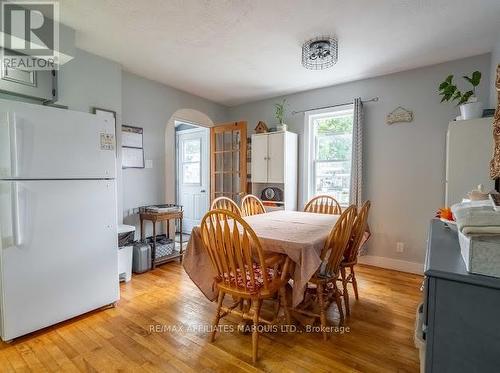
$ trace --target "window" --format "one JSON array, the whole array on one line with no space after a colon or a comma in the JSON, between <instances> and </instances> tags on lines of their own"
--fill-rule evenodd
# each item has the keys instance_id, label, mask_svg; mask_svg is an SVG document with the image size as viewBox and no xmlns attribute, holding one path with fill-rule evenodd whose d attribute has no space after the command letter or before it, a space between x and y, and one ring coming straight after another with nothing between
<instances>
[{"instance_id":1,"label":"window","mask_svg":"<svg viewBox=\"0 0 500 373\"><path fill-rule=\"evenodd\" d=\"M308 200L316 195L324 194L333 196L343 206L349 205L351 172L353 116L352 105L333 111L332 109L313 112L306 115L306 151L305 168L308 179L306 198Z\"/></svg>"},{"instance_id":2,"label":"window","mask_svg":"<svg viewBox=\"0 0 500 373\"><path fill-rule=\"evenodd\" d=\"M201 139L191 139L183 141L182 148L182 178L183 184L201 184Z\"/></svg>"}]
</instances>

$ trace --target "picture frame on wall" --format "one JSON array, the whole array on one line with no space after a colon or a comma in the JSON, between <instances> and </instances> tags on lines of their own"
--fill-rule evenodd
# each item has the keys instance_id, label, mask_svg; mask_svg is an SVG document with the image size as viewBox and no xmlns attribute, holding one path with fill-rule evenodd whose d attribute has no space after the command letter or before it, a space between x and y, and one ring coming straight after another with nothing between
<instances>
[{"instance_id":1,"label":"picture frame on wall","mask_svg":"<svg viewBox=\"0 0 500 373\"><path fill-rule=\"evenodd\" d=\"M112 121L113 125L115 129L115 143L116 141L117 135L116 116L116 112L112 110L105 109L96 107L93 107L93 114L103 117L104 117ZM116 150L116 154L118 154L118 146L115 146Z\"/></svg>"},{"instance_id":2,"label":"picture frame on wall","mask_svg":"<svg viewBox=\"0 0 500 373\"><path fill-rule=\"evenodd\" d=\"M143 144L143 128L134 126L122 125L122 169L131 168L145 168L145 164Z\"/></svg>"}]
</instances>

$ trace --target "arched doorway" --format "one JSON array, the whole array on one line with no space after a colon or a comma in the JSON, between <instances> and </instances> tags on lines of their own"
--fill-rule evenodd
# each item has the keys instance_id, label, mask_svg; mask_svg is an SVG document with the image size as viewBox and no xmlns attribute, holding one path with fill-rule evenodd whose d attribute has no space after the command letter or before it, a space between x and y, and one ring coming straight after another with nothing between
<instances>
[{"instance_id":1,"label":"arched doorway","mask_svg":"<svg viewBox=\"0 0 500 373\"><path fill-rule=\"evenodd\" d=\"M209 128L213 126L213 121L205 114L199 111L191 109L180 109L173 114L167 123L165 137L165 178L165 189L166 201L175 201L184 206L184 232L190 233L192 226L199 224L199 220L208 207L210 193L209 176Z\"/></svg>"}]
</instances>

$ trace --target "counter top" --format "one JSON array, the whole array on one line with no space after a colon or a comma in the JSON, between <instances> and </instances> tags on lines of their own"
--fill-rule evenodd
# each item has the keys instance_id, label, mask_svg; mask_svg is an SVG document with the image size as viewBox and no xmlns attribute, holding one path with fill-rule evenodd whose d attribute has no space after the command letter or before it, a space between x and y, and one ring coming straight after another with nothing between
<instances>
[{"instance_id":1,"label":"counter top","mask_svg":"<svg viewBox=\"0 0 500 373\"><path fill-rule=\"evenodd\" d=\"M428 244L424 269L425 276L442 278L454 281L470 283L470 284L500 289L500 278L499 278L468 273L461 255L457 232L446 227L443 222L437 219L432 219L430 226Z\"/></svg>"}]
</instances>

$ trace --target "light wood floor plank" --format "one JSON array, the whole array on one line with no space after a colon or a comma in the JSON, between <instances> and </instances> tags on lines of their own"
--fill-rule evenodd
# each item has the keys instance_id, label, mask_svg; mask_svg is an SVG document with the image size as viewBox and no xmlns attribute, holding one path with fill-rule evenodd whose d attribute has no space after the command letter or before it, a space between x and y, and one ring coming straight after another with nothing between
<instances>
[{"instance_id":1,"label":"light wood floor plank","mask_svg":"<svg viewBox=\"0 0 500 373\"><path fill-rule=\"evenodd\" d=\"M251 336L239 333L218 333L215 343L208 343L208 332L197 327L211 325L216 306L209 302L192 282L178 263L168 263L148 273L133 276L132 282L121 285L121 299L116 307L93 312L21 338L9 344L0 343L0 363L2 372L60 371L65 372L115 372L122 371L174 372L419 372L418 351L414 348L413 339L416 307L423 297L419 289L422 280L421 276L359 265L357 272L360 300L351 299L351 315L344 324L351 330L343 334L332 334L327 342L323 342L321 334L300 332L292 333L263 333L259 341L259 362L255 365L251 364ZM222 320L222 325L236 328L241 320L231 315ZM327 316L331 324L337 325L339 317L335 308L331 308ZM177 329L162 330L163 326Z\"/></svg>"}]
</instances>

